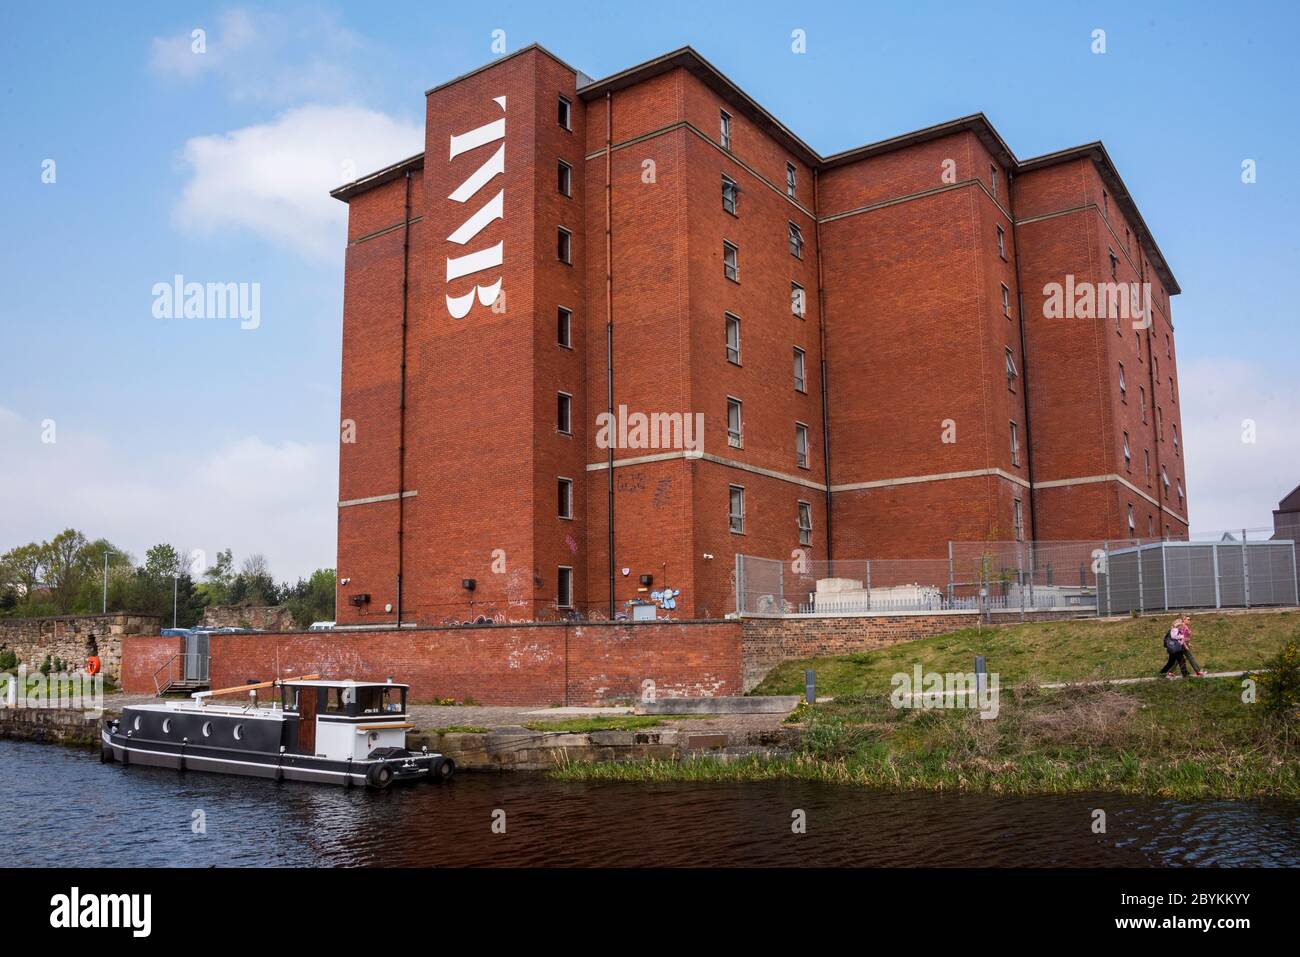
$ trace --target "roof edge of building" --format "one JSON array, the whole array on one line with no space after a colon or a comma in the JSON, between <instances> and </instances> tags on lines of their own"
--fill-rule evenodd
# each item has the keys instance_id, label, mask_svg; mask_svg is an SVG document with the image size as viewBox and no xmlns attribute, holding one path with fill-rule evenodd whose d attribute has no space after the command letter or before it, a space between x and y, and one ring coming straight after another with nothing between
<instances>
[{"instance_id":1,"label":"roof edge of building","mask_svg":"<svg viewBox=\"0 0 1300 957\"><path fill-rule=\"evenodd\" d=\"M586 76L582 72L573 67L544 46L537 42L533 42L512 52L501 56L444 82L435 85L425 90L426 96L515 58L532 51L540 52L579 77Z\"/></svg>"},{"instance_id":2,"label":"roof edge of building","mask_svg":"<svg viewBox=\"0 0 1300 957\"><path fill-rule=\"evenodd\" d=\"M352 197L400 177L410 170L423 168L425 153L421 152L391 165L330 190L329 196L348 203Z\"/></svg>"}]
</instances>

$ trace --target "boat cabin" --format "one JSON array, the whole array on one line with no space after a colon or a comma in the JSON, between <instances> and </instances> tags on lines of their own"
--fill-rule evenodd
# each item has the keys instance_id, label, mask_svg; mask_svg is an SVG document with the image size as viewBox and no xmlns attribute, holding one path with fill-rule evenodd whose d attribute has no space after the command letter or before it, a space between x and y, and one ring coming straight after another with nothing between
<instances>
[{"instance_id":1,"label":"boat cabin","mask_svg":"<svg viewBox=\"0 0 1300 957\"><path fill-rule=\"evenodd\" d=\"M296 753L326 757L337 760L364 760L377 748L404 748L407 730L414 726L407 722L406 703L409 685L386 682L362 682L350 680L304 680L286 680L281 683L281 710L286 720L296 725Z\"/></svg>"}]
</instances>

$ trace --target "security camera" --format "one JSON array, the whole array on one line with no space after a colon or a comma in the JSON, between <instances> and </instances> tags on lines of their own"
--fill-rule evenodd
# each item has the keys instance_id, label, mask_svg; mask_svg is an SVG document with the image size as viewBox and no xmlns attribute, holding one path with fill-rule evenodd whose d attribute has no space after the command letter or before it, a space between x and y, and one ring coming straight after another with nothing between
<instances>
[{"instance_id":1,"label":"security camera","mask_svg":"<svg viewBox=\"0 0 1300 957\"><path fill-rule=\"evenodd\" d=\"M703 553L703 560L711 560L715 557L710 553Z\"/></svg>"}]
</instances>

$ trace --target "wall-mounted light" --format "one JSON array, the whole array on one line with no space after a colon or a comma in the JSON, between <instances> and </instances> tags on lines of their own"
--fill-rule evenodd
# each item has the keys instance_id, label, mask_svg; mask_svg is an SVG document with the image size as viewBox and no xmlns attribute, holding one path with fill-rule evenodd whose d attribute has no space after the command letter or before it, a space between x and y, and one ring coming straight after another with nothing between
<instances>
[{"instance_id":1,"label":"wall-mounted light","mask_svg":"<svg viewBox=\"0 0 1300 957\"><path fill-rule=\"evenodd\" d=\"M639 577L640 585L649 587L653 581L653 576L649 574L644 574Z\"/></svg>"},{"instance_id":2,"label":"wall-mounted light","mask_svg":"<svg viewBox=\"0 0 1300 957\"><path fill-rule=\"evenodd\" d=\"M467 578L462 580L461 584L464 589L473 592L476 588L476 580L472 578Z\"/></svg>"},{"instance_id":3,"label":"wall-mounted light","mask_svg":"<svg viewBox=\"0 0 1300 957\"><path fill-rule=\"evenodd\" d=\"M371 599L371 597L369 593L352 594L349 598L349 603L359 608L369 603Z\"/></svg>"}]
</instances>

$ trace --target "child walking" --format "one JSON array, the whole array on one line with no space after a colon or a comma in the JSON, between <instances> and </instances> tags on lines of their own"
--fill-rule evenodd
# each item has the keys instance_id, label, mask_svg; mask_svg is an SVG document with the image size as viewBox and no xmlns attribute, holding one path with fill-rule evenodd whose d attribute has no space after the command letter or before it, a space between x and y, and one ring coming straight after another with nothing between
<instances>
[{"instance_id":1,"label":"child walking","mask_svg":"<svg viewBox=\"0 0 1300 957\"><path fill-rule=\"evenodd\" d=\"M1159 673L1169 680L1174 680L1172 669L1177 665L1183 677L1188 677L1188 672L1186 660L1186 650L1182 640L1179 621L1175 620L1172 626L1163 638L1164 647L1168 654L1168 660Z\"/></svg>"},{"instance_id":2,"label":"child walking","mask_svg":"<svg viewBox=\"0 0 1300 957\"><path fill-rule=\"evenodd\" d=\"M1206 673L1198 664L1192 652L1190 644L1191 639L1190 616L1184 615L1179 621L1177 626L1185 658L1196 676L1203 677Z\"/></svg>"}]
</instances>

